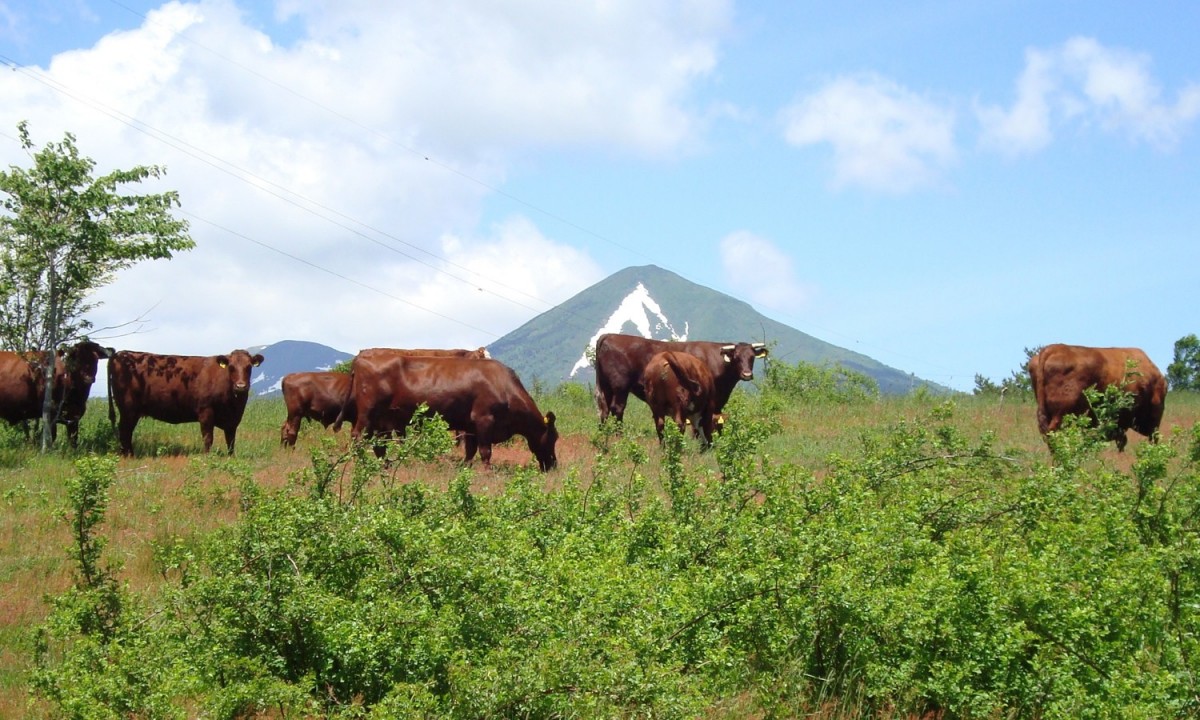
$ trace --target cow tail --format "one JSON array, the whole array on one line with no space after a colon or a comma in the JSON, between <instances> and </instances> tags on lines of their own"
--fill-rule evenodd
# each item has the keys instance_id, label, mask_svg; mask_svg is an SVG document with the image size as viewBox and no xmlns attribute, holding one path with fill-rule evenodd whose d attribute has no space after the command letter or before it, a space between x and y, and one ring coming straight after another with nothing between
<instances>
[{"instance_id":1,"label":"cow tail","mask_svg":"<svg viewBox=\"0 0 1200 720\"><path fill-rule=\"evenodd\" d=\"M338 414L335 419L332 425L334 432L339 432L343 423L345 422L346 409L350 403L350 401L353 396L353 366L351 366L350 377L350 381L348 384L346 394L342 397ZM350 420L353 422L357 419Z\"/></svg>"},{"instance_id":2,"label":"cow tail","mask_svg":"<svg viewBox=\"0 0 1200 720\"><path fill-rule=\"evenodd\" d=\"M108 406L110 424L115 427L116 421L116 416L113 395L113 370L114 358L110 357L106 364L107 384Z\"/></svg>"},{"instance_id":3,"label":"cow tail","mask_svg":"<svg viewBox=\"0 0 1200 720\"><path fill-rule=\"evenodd\" d=\"M684 368L680 366L672 353L666 353L665 358L675 373L681 384L687 387L689 391L695 395L699 395L702 391L702 387L699 381L691 376Z\"/></svg>"},{"instance_id":4,"label":"cow tail","mask_svg":"<svg viewBox=\"0 0 1200 720\"><path fill-rule=\"evenodd\" d=\"M1045 378L1043 364L1044 351L1040 351L1031 358L1028 364L1032 390L1037 408L1037 417L1040 430L1043 434L1047 431L1049 420L1046 410Z\"/></svg>"}]
</instances>

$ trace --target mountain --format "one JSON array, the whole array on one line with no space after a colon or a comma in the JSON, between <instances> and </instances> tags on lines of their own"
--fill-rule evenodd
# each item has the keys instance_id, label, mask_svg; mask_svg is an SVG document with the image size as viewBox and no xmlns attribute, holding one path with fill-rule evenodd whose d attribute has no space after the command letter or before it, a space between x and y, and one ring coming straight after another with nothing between
<instances>
[{"instance_id":1,"label":"mountain","mask_svg":"<svg viewBox=\"0 0 1200 720\"><path fill-rule=\"evenodd\" d=\"M303 341L285 340L270 345L247 348L251 354L260 353L264 356L264 363L255 370L251 378L251 385L254 395L258 397L278 395L281 391L281 381L284 376L293 372L321 370L329 370L339 362L350 359L354 356L318 343Z\"/></svg>"},{"instance_id":2,"label":"mountain","mask_svg":"<svg viewBox=\"0 0 1200 720\"><path fill-rule=\"evenodd\" d=\"M526 383L538 382L553 387L565 381L594 382L594 372L587 357L600 333L618 332L660 339L766 342L773 358L790 363L837 364L873 377L884 394L904 394L921 385L942 393L947 389L886 365L869 357L822 341L764 316L743 301L689 281L676 274L653 265L622 269L487 346L492 356L516 370Z\"/></svg>"}]
</instances>

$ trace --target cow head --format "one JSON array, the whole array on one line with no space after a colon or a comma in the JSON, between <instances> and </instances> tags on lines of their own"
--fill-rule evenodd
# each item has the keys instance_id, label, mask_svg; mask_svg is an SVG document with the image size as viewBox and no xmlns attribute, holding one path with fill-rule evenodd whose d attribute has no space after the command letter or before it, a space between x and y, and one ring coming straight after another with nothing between
<instances>
[{"instance_id":1,"label":"cow head","mask_svg":"<svg viewBox=\"0 0 1200 720\"><path fill-rule=\"evenodd\" d=\"M764 343L742 343L723 345L721 351L725 363L732 365L740 379L748 381L753 379L753 369L754 359L768 356L768 351Z\"/></svg>"},{"instance_id":2,"label":"cow head","mask_svg":"<svg viewBox=\"0 0 1200 720\"><path fill-rule=\"evenodd\" d=\"M252 369L264 363L264 357L260 354L250 355L246 350L236 350L227 355L219 355L216 359L218 366L226 371L229 375L232 391L237 395L247 395L250 387Z\"/></svg>"},{"instance_id":3,"label":"cow head","mask_svg":"<svg viewBox=\"0 0 1200 720\"><path fill-rule=\"evenodd\" d=\"M544 429L537 441L530 443L541 470L546 471L553 469L557 465L557 460L555 447L558 439L558 432L555 425L556 417L553 412L549 412L543 417Z\"/></svg>"},{"instance_id":4,"label":"cow head","mask_svg":"<svg viewBox=\"0 0 1200 720\"><path fill-rule=\"evenodd\" d=\"M106 348L92 341L84 340L71 347L59 348L56 353L56 375L55 382L57 386L69 391L88 391L95 380L98 370L98 360L111 357L116 351L112 348Z\"/></svg>"}]
</instances>

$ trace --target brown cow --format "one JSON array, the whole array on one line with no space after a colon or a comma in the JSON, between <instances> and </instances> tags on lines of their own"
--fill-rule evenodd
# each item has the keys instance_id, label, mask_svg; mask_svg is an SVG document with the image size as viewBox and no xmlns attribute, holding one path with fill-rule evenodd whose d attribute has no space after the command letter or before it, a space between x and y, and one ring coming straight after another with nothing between
<instances>
[{"instance_id":1,"label":"brown cow","mask_svg":"<svg viewBox=\"0 0 1200 720\"><path fill-rule=\"evenodd\" d=\"M247 351L238 349L226 355L210 356L161 355L134 351L119 351L109 360L108 367L110 422L117 422L114 406L120 413L118 432L121 454L133 455L132 434L140 418L148 417L172 424L199 422L206 453L211 450L214 427L223 429L229 454L233 455L237 428L242 418L249 395L252 368L265 362L261 354L250 355Z\"/></svg>"},{"instance_id":2,"label":"brown cow","mask_svg":"<svg viewBox=\"0 0 1200 720\"><path fill-rule=\"evenodd\" d=\"M596 396L601 423L611 414L622 421L630 392L640 399L646 400L642 374L652 356L660 352L673 351L685 352L700 359L712 376L714 385L714 412L722 411L738 382L753 379L753 360L766 356L769 352L763 343L726 343L702 341L659 341L638 336L611 333L599 336L595 348Z\"/></svg>"},{"instance_id":3,"label":"brown cow","mask_svg":"<svg viewBox=\"0 0 1200 720\"><path fill-rule=\"evenodd\" d=\"M391 357L454 357L470 359L490 359L490 353L482 346L474 350L454 348L448 349L411 349L389 348L369 348L361 350L356 357L361 357L379 362ZM347 418L351 421L352 427L356 419L356 412L348 389L344 403L344 411L337 416L334 421L335 427L340 427L341 423ZM462 443L461 433L456 433L456 443Z\"/></svg>"},{"instance_id":4,"label":"brown cow","mask_svg":"<svg viewBox=\"0 0 1200 720\"><path fill-rule=\"evenodd\" d=\"M515 435L524 436L541 469L545 471L556 466L555 446L558 438L554 412L542 415L514 371L496 360L453 357L412 356L363 352L352 361L352 393L357 413L351 430L354 438L372 438L391 433L403 434L419 405L425 404L430 412L440 415L452 431L464 433L465 462L471 462L477 450L485 468L490 468L493 443L503 442Z\"/></svg>"},{"instance_id":5,"label":"brown cow","mask_svg":"<svg viewBox=\"0 0 1200 720\"><path fill-rule=\"evenodd\" d=\"M281 385L282 392L287 411L287 417L281 428L281 443L286 447L294 447L302 418L318 421L326 429L332 424L335 432L339 431L345 403L353 401L350 395L350 374L345 372L312 371L290 373L284 376ZM344 416L353 417L355 413L352 403L344 412Z\"/></svg>"},{"instance_id":6,"label":"brown cow","mask_svg":"<svg viewBox=\"0 0 1200 720\"><path fill-rule=\"evenodd\" d=\"M1116 441L1118 450L1122 452L1127 442L1126 430L1131 428L1153 440L1163 415L1166 383L1160 371L1144 352L1137 348L1097 348L1059 344L1044 347L1027 365L1037 403L1037 414L1039 429L1043 435L1058 430L1065 415L1088 415L1096 419L1083 390L1090 388L1103 392L1107 387L1124 383L1123 389L1134 396L1133 407L1118 414L1118 427L1109 439ZM1137 366L1127 375L1126 360L1132 360Z\"/></svg>"},{"instance_id":7,"label":"brown cow","mask_svg":"<svg viewBox=\"0 0 1200 720\"><path fill-rule=\"evenodd\" d=\"M666 417L673 418L682 434L689 421L706 446L712 442L715 420L714 406L715 402L713 377L701 360L686 352L661 352L654 355L645 367L642 375L646 401L651 410L660 443L662 439Z\"/></svg>"},{"instance_id":8,"label":"brown cow","mask_svg":"<svg viewBox=\"0 0 1200 720\"><path fill-rule=\"evenodd\" d=\"M99 359L111 357L113 350L86 340L56 352L53 397L56 419L51 428L52 439L56 439L57 423L66 425L70 446L77 447L79 422L85 411L91 388L96 378ZM45 354L30 352L26 353L0 352L0 418L13 424L22 423L28 438L28 421L42 418L45 393Z\"/></svg>"}]
</instances>

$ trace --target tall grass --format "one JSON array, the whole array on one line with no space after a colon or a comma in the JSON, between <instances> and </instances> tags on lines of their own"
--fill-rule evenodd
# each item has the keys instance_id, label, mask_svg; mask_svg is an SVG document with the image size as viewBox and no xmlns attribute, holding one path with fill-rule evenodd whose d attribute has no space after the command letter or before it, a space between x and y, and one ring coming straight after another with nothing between
<instances>
[{"instance_id":1,"label":"tall grass","mask_svg":"<svg viewBox=\"0 0 1200 720\"><path fill-rule=\"evenodd\" d=\"M239 516L245 479L267 489L285 488L312 463L314 454L348 447L347 433L336 435L306 421L294 450L279 447L279 429L286 413L280 400L251 401L238 433L236 457L226 457L220 430L216 435L213 454L203 455L198 424L171 425L143 419L134 434L135 457L119 460L103 531L110 541L105 554L119 569L118 579L134 593L151 593L165 583L171 571L162 559L172 547L194 543L216 529L230 526ZM18 430L0 427L0 658L0 717L52 716L47 705L28 702L33 628L44 622L50 609L47 600L71 587L73 570L67 550L71 539L63 519L68 481L75 473L73 459L90 454L114 454L117 445L103 400L93 400L82 423L80 449L40 455ZM962 396L948 399L918 394L852 403L792 402L770 413L780 428L758 448L759 460L791 467L796 477L820 477L833 472L886 429L905 422L920 422L939 407L951 402L957 430L968 438L986 438L995 454L1030 471L1049 463L1049 451L1037 431L1033 405L1030 401ZM597 429L595 405L589 393L571 385L537 397L540 409L556 411L560 427L559 469L538 478L545 488L556 489L569 482L589 483L609 449ZM670 449L659 446L645 405L631 400L623 440L646 457L636 468L647 483L665 488L672 484ZM532 458L519 438L496 451L494 472L474 477L471 491L498 495ZM423 483L442 490L454 486L460 470L456 453L436 463L394 470L396 483ZM1200 418L1200 394L1171 393L1161 431L1167 437L1190 432ZM714 452L701 452L695 441L685 439L680 460L687 475L713 476L718 461ZM1142 438L1134 435L1124 455L1108 447L1097 461L1128 472ZM734 402L755 403L759 399L740 390ZM830 699L832 706L847 699Z\"/></svg>"}]
</instances>

